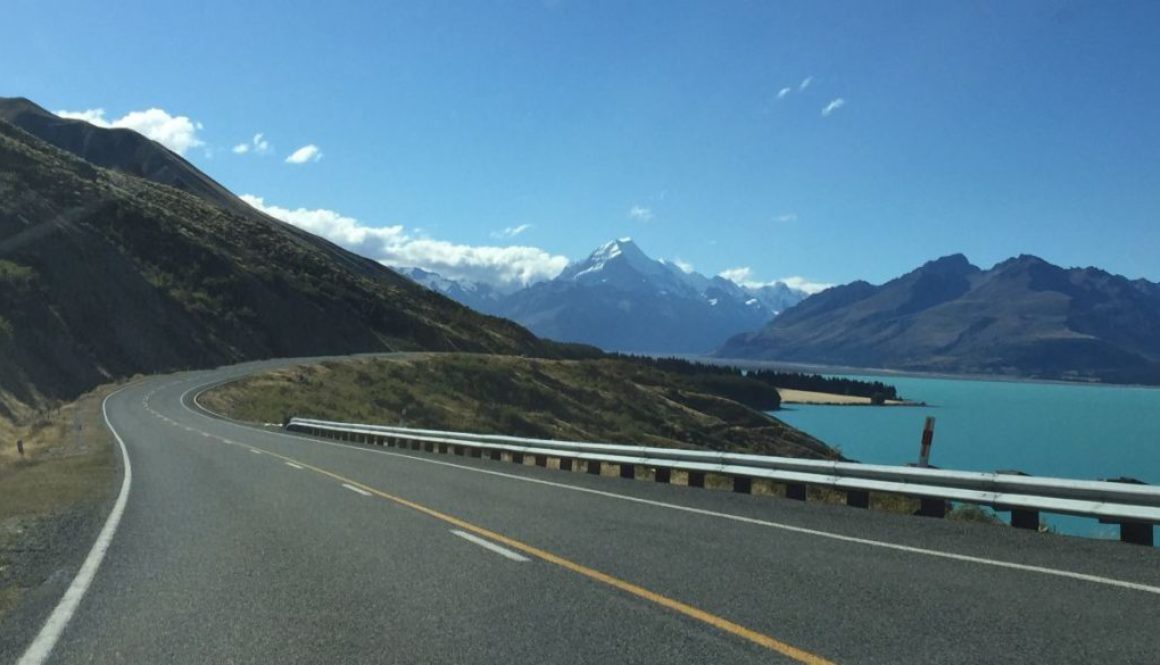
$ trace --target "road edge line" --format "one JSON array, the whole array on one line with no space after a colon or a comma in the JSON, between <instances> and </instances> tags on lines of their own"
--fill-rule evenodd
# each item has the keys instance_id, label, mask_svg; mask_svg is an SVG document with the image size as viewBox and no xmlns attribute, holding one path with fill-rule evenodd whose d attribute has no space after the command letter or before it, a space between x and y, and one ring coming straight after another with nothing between
<instances>
[{"instance_id":1,"label":"road edge line","mask_svg":"<svg viewBox=\"0 0 1160 665\"><path fill-rule=\"evenodd\" d=\"M121 521L128 499L132 478L132 467L124 441L112 425L108 415L107 406L110 399L130 386L124 386L105 397L102 403L102 415L106 426L117 442L123 460L123 478L118 496L97 538L76 575L32 642L15 665L40 665L48 659L87 591L101 565Z\"/></svg>"}]
</instances>

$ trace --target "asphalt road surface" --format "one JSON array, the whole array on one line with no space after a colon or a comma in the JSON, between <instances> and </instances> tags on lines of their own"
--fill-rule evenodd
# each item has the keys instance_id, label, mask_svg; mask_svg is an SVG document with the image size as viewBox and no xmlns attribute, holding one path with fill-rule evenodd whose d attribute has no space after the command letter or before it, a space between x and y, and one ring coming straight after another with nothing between
<instances>
[{"instance_id":1,"label":"asphalt road surface","mask_svg":"<svg viewBox=\"0 0 1160 665\"><path fill-rule=\"evenodd\" d=\"M1153 548L606 477L463 457L332 442L224 421L198 410L192 399L206 385L290 362L280 361L146 379L109 397L106 413L132 464L127 496L99 567L90 565L65 600L72 607L29 629L29 641L41 631L22 663L844 663L1160 663L1160 554Z\"/></svg>"}]
</instances>

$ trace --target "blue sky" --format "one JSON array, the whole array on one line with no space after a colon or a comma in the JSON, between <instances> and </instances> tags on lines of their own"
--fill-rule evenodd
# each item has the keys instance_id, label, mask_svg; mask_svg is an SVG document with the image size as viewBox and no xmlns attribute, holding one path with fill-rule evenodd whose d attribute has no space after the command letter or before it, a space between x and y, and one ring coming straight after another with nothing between
<instances>
[{"instance_id":1,"label":"blue sky","mask_svg":"<svg viewBox=\"0 0 1160 665\"><path fill-rule=\"evenodd\" d=\"M752 280L797 276L817 282L883 281L939 255L962 251L981 266L1024 252L1066 265L1096 265L1128 276L1160 279L1160 2L730 2L533 0L485 2L281 2L109 3L9 0L0 52L0 95L24 95L53 111L105 110L97 119L154 132L236 193L378 258L506 281L536 278L616 237L631 236L652 256L686 261L705 274L747 267ZM294 165L286 157L309 145L318 153Z\"/></svg>"}]
</instances>

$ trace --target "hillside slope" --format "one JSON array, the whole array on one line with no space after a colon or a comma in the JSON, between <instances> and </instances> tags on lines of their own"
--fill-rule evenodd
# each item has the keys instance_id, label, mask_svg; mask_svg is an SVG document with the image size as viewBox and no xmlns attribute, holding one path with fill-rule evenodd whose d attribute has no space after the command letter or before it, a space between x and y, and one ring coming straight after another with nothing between
<instances>
[{"instance_id":1,"label":"hillside slope","mask_svg":"<svg viewBox=\"0 0 1160 665\"><path fill-rule=\"evenodd\" d=\"M0 120L0 406L10 415L18 406L74 397L99 383L136 373L200 367L264 357L346 353L398 349L442 349L554 355L561 352L513 323L479 314L419 286L388 269L246 207L216 202L211 188L197 195L117 171L98 167ZM120 131L89 128L91 137Z\"/></svg>"},{"instance_id":2,"label":"hillside slope","mask_svg":"<svg viewBox=\"0 0 1160 665\"><path fill-rule=\"evenodd\" d=\"M1160 286L1143 280L1134 281L1093 268L1060 268L1034 256L1018 256L981 271L961 255L945 257L880 286L857 282L825 291L788 310L761 330L732 338L715 354L722 357L761 359L915 370L1000 374L1032 377L1150 383L1160 383Z\"/></svg>"}]
</instances>

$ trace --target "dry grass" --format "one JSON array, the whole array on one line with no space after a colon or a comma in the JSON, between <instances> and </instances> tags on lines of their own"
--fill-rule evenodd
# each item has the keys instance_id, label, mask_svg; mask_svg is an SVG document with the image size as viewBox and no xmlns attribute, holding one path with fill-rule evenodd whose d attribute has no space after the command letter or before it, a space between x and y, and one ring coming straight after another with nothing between
<instances>
[{"instance_id":1,"label":"dry grass","mask_svg":"<svg viewBox=\"0 0 1160 665\"><path fill-rule=\"evenodd\" d=\"M13 572L23 568L17 556L47 556L25 545L28 525L80 507L92 506L109 498L112 494L117 467L112 438L104 424L101 412L101 400L114 388L103 387L83 396L77 401L39 415L27 423L17 424L0 419L0 618L15 606L29 580L19 579ZM17 439L24 439L25 455L21 458L16 448Z\"/></svg>"}]
</instances>

